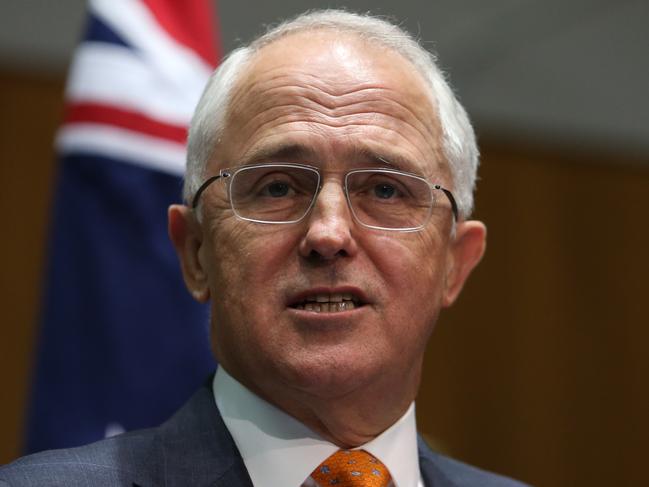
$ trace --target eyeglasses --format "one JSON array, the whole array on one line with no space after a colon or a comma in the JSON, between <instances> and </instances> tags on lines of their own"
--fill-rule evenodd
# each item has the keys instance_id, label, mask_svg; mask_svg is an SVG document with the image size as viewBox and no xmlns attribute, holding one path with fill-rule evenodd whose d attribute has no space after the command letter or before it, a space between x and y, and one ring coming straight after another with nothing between
<instances>
[{"instance_id":1,"label":"eyeglasses","mask_svg":"<svg viewBox=\"0 0 649 487\"><path fill-rule=\"evenodd\" d=\"M238 218L253 222L269 224L289 224L301 221L313 206L320 190L321 177L318 168L300 164L269 163L242 166L234 169L222 169L218 175L208 178L197 191L192 202L192 208L197 208L201 194L215 181L221 178L228 186L229 200L233 211ZM449 201L456 222L458 218L458 208L452 193L438 184L431 184L421 176L397 170L396 169L357 169L349 171L344 177L344 190L351 213L357 222L366 227L381 230L409 232L421 230L429 220L438 202L438 196L444 194Z\"/></svg>"}]
</instances>

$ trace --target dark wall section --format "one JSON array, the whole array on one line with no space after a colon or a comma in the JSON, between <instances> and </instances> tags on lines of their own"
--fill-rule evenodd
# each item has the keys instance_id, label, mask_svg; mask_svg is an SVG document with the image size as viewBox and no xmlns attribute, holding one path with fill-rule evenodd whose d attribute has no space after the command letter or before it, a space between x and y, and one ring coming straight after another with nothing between
<instances>
[{"instance_id":1,"label":"dark wall section","mask_svg":"<svg viewBox=\"0 0 649 487\"><path fill-rule=\"evenodd\" d=\"M649 272L647 211L649 204L649 166L621 157L579 154L483 143L483 163L477 199L477 217L487 222L489 231L487 254L455 307L442 315L427 358L425 384L417 407L424 429L443 440L451 452L472 462L523 478L539 486L634 485L642 483L644 450L641 446L649 435L649 356L645 350L649 339L649 311L645 297Z\"/></svg>"},{"instance_id":2,"label":"dark wall section","mask_svg":"<svg viewBox=\"0 0 649 487\"><path fill-rule=\"evenodd\" d=\"M29 373L34 345L34 327L37 317L47 221L55 163L53 151L53 136L62 114L63 81L59 79L40 78L8 72L0 72L0 177L0 253L2 265L0 272L0 442L0 463L4 463L18 454L20 450Z\"/></svg>"}]
</instances>

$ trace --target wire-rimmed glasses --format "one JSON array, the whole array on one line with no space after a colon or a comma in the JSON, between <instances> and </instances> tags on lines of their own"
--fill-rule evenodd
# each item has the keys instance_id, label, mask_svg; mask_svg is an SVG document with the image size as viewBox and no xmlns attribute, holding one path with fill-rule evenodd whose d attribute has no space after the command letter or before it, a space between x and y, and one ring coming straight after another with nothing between
<instances>
[{"instance_id":1,"label":"wire-rimmed glasses","mask_svg":"<svg viewBox=\"0 0 649 487\"><path fill-rule=\"evenodd\" d=\"M309 165L282 163L265 163L241 166L233 169L222 169L218 175L208 178L198 189L192 201L192 209L197 207L202 193L215 181L220 179L226 182L230 205L236 216L242 220L267 224L294 224L304 219L313 206L321 188L321 177L318 169ZM351 169L344 177L344 192L353 217L359 224L372 229L404 232L421 230L429 220L441 194L447 198L456 221L458 217L457 204L451 192L438 184L430 183L423 176L388 168Z\"/></svg>"}]
</instances>

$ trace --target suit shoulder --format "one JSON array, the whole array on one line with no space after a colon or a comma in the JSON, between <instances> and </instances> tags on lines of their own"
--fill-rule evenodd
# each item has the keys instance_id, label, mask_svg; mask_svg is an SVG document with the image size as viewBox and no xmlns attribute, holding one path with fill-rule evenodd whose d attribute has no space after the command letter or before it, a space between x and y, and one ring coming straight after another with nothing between
<instances>
[{"instance_id":1,"label":"suit shoulder","mask_svg":"<svg viewBox=\"0 0 649 487\"><path fill-rule=\"evenodd\" d=\"M426 477L434 479L443 479L447 482L442 485L447 485L457 487L529 487L528 485L507 477L483 470L459 461L434 452L420 439L419 443L420 457L420 468ZM434 481L432 485L437 485Z\"/></svg>"},{"instance_id":2,"label":"suit shoulder","mask_svg":"<svg viewBox=\"0 0 649 487\"><path fill-rule=\"evenodd\" d=\"M152 475L156 473L158 443L155 429L135 431L80 447L45 451L26 456L0 468L0 486L82 486L92 485L101 486L126 485L130 487L139 483L151 485L157 484Z\"/></svg>"}]
</instances>

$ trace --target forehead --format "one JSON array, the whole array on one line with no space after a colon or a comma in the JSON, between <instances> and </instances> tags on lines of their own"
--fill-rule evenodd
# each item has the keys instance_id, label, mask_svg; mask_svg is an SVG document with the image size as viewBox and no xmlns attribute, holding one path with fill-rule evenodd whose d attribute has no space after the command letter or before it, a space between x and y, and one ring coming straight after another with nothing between
<instances>
[{"instance_id":1,"label":"forehead","mask_svg":"<svg viewBox=\"0 0 649 487\"><path fill-rule=\"evenodd\" d=\"M222 144L216 151L218 159L238 163L259 162L252 160L260 155L267 156L275 151L286 153L286 147L301 148L300 153L318 154L324 160L338 156L349 157L348 152L355 154L376 154L390 160L424 160L433 165L441 165L440 133L438 120L425 81L410 62L394 51L362 39L355 35L324 30L293 34L273 42L258 51L241 75L231 97ZM311 160L318 164L326 161ZM417 167L405 167L413 171Z\"/></svg>"}]
</instances>

